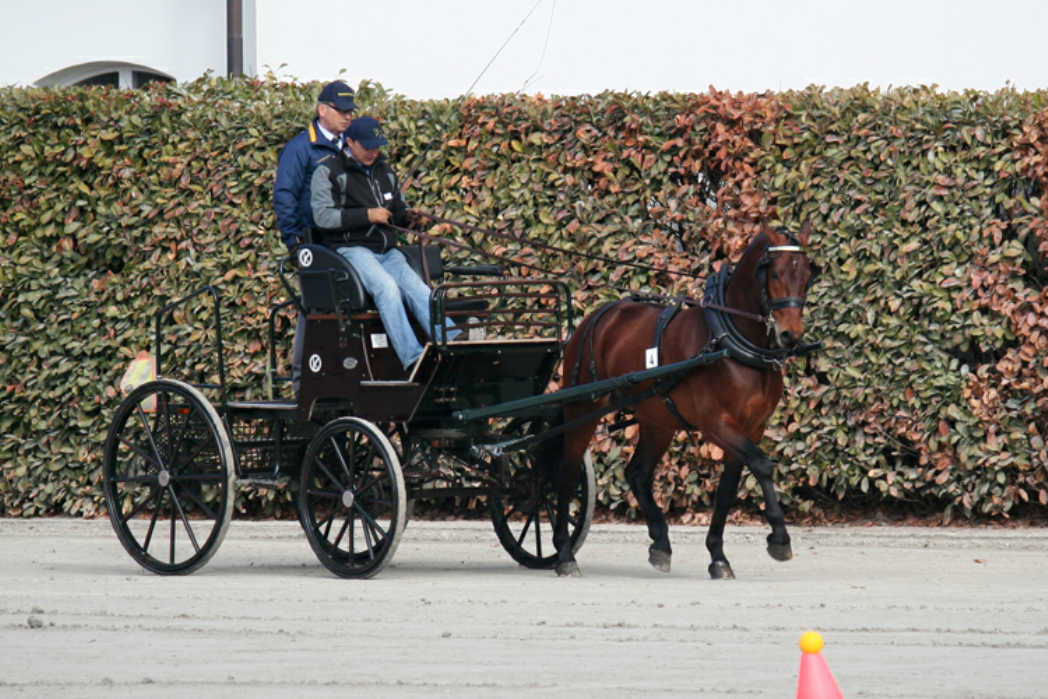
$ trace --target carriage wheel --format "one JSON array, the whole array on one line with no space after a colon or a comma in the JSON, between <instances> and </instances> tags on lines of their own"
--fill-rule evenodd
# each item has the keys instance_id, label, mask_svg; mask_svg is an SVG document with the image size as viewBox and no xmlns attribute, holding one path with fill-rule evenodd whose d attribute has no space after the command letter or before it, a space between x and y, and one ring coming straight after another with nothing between
<instances>
[{"instance_id":1,"label":"carriage wheel","mask_svg":"<svg viewBox=\"0 0 1048 699\"><path fill-rule=\"evenodd\" d=\"M142 567L160 574L186 574L198 569L212 557L223 539L232 516L235 482L234 457L228 434L216 410L196 388L178 381L163 379L140 385L121 403L111 425L104 448L103 485L110 520L124 548Z\"/></svg>"},{"instance_id":2,"label":"carriage wheel","mask_svg":"<svg viewBox=\"0 0 1048 699\"><path fill-rule=\"evenodd\" d=\"M372 577L388 564L398 546L407 517L406 492L399 459L388 438L373 423L358 418L344 417L333 420L320 429L308 445L301 470L301 481L297 501L300 519L310 544L321 563L335 574L344 577Z\"/></svg>"},{"instance_id":3,"label":"carriage wheel","mask_svg":"<svg viewBox=\"0 0 1048 699\"><path fill-rule=\"evenodd\" d=\"M489 505L495 530L502 545L514 560L528 568L551 569L556 565L557 556L553 541L553 523L557 499L555 489L549 476L536 466L530 452L522 451L504 455L496 461L497 476L489 494ZM573 553L580 549L588 533L594 511L596 485L592 459L587 449L583 462L580 480L569 508L569 530Z\"/></svg>"}]
</instances>

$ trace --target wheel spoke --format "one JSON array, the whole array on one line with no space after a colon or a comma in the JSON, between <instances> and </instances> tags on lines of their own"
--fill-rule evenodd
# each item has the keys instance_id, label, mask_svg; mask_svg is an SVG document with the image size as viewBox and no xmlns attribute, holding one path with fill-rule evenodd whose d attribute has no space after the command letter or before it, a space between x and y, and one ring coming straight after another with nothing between
<instances>
[{"instance_id":1,"label":"wheel spoke","mask_svg":"<svg viewBox=\"0 0 1048 699\"><path fill-rule=\"evenodd\" d=\"M122 523L126 524L131 519L151 500L155 498L158 488L153 488L148 495L127 514L123 516ZM154 518L155 520L155 513Z\"/></svg>"},{"instance_id":2,"label":"wheel spoke","mask_svg":"<svg viewBox=\"0 0 1048 699\"><path fill-rule=\"evenodd\" d=\"M316 457L314 457L314 461L322 473L328 477L329 481L342 490L346 489L342 483L328 470L327 466Z\"/></svg>"},{"instance_id":3,"label":"wheel spoke","mask_svg":"<svg viewBox=\"0 0 1048 699\"><path fill-rule=\"evenodd\" d=\"M178 463L176 463L174 456L172 459L172 471L182 468L194 463L197 457L206 447L210 446L207 440L200 440L200 442L194 449L185 459Z\"/></svg>"},{"instance_id":4,"label":"wheel spoke","mask_svg":"<svg viewBox=\"0 0 1048 699\"><path fill-rule=\"evenodd\" d=\"M332 546L337 549L342 539L350 525L350 517L348 516L340 529Z\"/></svg>"},{"instance_id":5,"label":"wheel spoke","mask_svg":"<svg viewBox=\"0 0 1048 699\"><path fill-rule=\"evenodd\" d=\"M364 536L369 558L374 560L374 547L372 541L372 533L367 521L365 520L363 511L361 511L362 516L361 521L361 528Z\"/></svg>"},{"instance_id":6,"label":"wheel spoke","mask_svg":"<svg viewBox=\"0 0 1048 699\"><path fill-rule=\"evenodd\" d=\"M329 442L334 453L337 458L342 469L346 477L347 482L351 482L353 478L352 467L351 468L352 458L349 463L348 463L341 447L335 438L335 435L331 435ZM331 480L335 480L333 476Z\"/></svg>"},{"instance_id":7,"label":"wheel spoke","mask_svg":"<svg viewBox=\"0 0 1048 699\"><path fill-rule=\"evenodd\" d=\"M153 435L153 433L149 426L145 413L141 407L141 404L136 405L136 410L150 443L150 445L156 458L155 462L160 469L164 468L164 462L161 456Z\"/></svg>"},{"instance_id":8,"label":"wheel spoke","mask_svg":"<svg viewBox=\"0 0 1048 699\"><path fill-rule=\"evenodd\" d=\"M324 532L322 535L324 539L327 539L330 532L330 529L335 516L335 512L333 509L321 522L315 522L314 531L319 534L322 527L324 527Z\"/></svg>"},{"instance_id":9,"label":"wheel spoke","mask_svg":"<svg viewBox=\"0 0 1048 699\"><path fill-rule=\"evenodd\" d=\"M541 511L537 509L534 516L535 526L535 533L536 555L538 558L542 558L542 547L541 522Z\"/></svg>"},{"instance_id":10,"label":"wheel spoke","mask_svg":"<svg viewBox=\"0 0 1048 699\"><path fill-rule=\"evenodd\" d=\"M207 517L213 520L217 520L218 518L217 514L195 494L192 490L187 488L183 492L188 497L202 510ZM170 487L174 488L174 482Z\"/></svg>"},{"instance_id":11,"label":"wheel spoke","mask_svg":"<svg viewBox=\"0 0 1048 699\"><path fill-rule=\"evenodd\" d=\"M371 530L382 536L377 538L383 538L386 536L386 532L371 515L356 503L354 503L354 507L360 513L362 522L366 533L369 525Z\"/></svg>"},{"instance_id":12,"label":"wheel spoke","mask_svg":"<svg viewBox=\"0 0 1048 699\"><path fill-rule=\"evenodd\" d=\"M387 476L384 470L378 472L369 482L357 488L354 495L359 496L364 494L376 486L381 484L384 480L383 476Z\"/></svg>"},{"instance_id":13,"label":"wheel spoke","mask_svg":"<svg viewBox=\"0 0 1048 699\"><path fill-rule=\"evenodd\" d=\"M140 475L142 476L137 476L122 478L114 478L110 480L115 483L147 484L157 484L157 476L153 475Z\"/></svg>"},{"instance_id":14,"label":"wheel spoke","mask_svg":"<svg viewBox=\"0 0 1048 699\"><path fill-rule=\"evenodd\" d=\"M158 487L153 494L153 499L155 500L155 504L145 540L142 547L142 551L148 551L152 536L161 510L159 506L161 499L161 491Z\"/></svg>"},{"instance_id":15,"label":"wheel spoke","mask_svg":"<svg viewBox=\"0 0 1048 699\"><path fill-rule=\"evenodd\" d=\"M523 547L523 543L526 538L532 522L535 516L534 514L529 514L528 518L526 519L525 524L517 540L518 547Z\"/></svg>"},{"instance_id":16,"label":"wheel spoke","mask_svg":"<svg viewBox=\"0 0 1048 699\"><path fill-rule=\"evenodd\" d=\"M196 553L199 553L200 549L191 526L172 486L168 485L168 489L175 507Z\"/></svg>"},{"instance_id":17,"label":"wheel spoke","mask_svg":"<svg viewBox=\"0 0 1048 699\"><path fill-rule=\"evenodd\" d=\"M123 444L138 456L142 458L146 461L152 464L158 469L162 469L163 467L162 463L153 458L154 457L140 447L132 444L122 436L119 437L119 442Z\"/></svg>"},{"instance_id":18,"label":"wheel spoke","mask_svg":"<svg viewBox=\"0 0 1048 699\"><path fill-rule=\"evenodd\" d=\"M169 563L174 565L175 561L176 537L176 514L174 506L172 504L170 523L170 538L169 557L170 555Z\"/></svg>"},{"instance_id":19,"label":"wheel spoke","mask_svg":"<svg viewBox=\"0 0 1048 699\"><path fill-rule=\"evenodd\" d=\"M356 513L354 508L349 508L347 520L349 523L348 550L351 559L355 554L356 538L355 534L356 528L353 524L356 518Z\"/></svg>"}]
</instances>

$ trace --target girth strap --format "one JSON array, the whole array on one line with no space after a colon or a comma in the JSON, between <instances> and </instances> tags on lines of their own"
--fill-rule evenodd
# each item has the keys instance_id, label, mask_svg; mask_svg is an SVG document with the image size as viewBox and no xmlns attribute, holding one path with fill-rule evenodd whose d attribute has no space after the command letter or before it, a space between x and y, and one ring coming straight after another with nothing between
<instances>
[{"instance_id":1,"label":"girth strap","mask_svg":"<svg viewBox=\"0 0 1048 699\"><path fill-rule=\"evenodd\" d=\"M683 416L669 394L684 377L670 377L659 382L656 386L656 394L661 394L668 410L682 425L685 430L690 431L695 429ZM677 314L681 310L683 303L679 301L673 305L665 307L657 317L654 334L654 347L660 362L663 355L662 346L665 330Z\"/></svg>"}]
</instances>

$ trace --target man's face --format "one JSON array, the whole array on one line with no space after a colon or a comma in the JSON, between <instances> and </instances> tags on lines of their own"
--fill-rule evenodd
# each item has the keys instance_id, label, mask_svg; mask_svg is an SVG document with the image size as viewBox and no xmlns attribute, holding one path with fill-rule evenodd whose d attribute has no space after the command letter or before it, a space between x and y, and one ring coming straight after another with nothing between
<instances>
[{"instance_id":1,"label":"man's face","mask_svg":"<svg viewBox=\"0 0 1048 699\"><path fill-rule=\"evenodd\" d=\"M340 134L347 128L352 118L352 110L346 111L341 111L326 103L320 103L318 106L318 121L324 128L333 133Z\"/></svg>"},{"instance_id":2,"label":"man's face","mask_svg":"<svg viewBox=\"0 0 1048 699\"><path fill-rule=\"evenodd\" d=\"M366 166L370 167L376 160L380 153L381 148L369 149L364 148L361 143L355 140L347 138L346 144L352 155L357 161Z\"/></svg>"}]
</instances>

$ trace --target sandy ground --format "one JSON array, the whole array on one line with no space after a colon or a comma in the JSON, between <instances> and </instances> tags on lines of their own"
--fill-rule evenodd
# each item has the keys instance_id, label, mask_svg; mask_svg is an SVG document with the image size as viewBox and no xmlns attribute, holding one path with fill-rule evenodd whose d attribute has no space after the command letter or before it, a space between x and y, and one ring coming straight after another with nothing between
<instances>
[{"instance_id":1,"label":"sandy ground","mask_svg":"<svg viewBox=\"0 0 1048 699\"><path fill-rule=\"evenodd\" d=\"M579 557L585 577L570 579L519 567L502 551L488 522L410 522L392 564L372 581L337 580L317 563L296 522L233 522L223 546L206 566L189 577L161 577L141 570L123 550L106 520L0 520L0 696L261 696L474 697L509 696L794 696L800 657L797 640L806 629L820 630L825 640L824 656L845 697L1048 697L1048 530L1038 529L793 528L795 560L778 564L763 552L763 527L729 527L726 549L738 580L708 581L703 528L673 527L674 571L665 576L646 565L646 530L630 525L595 525Z\"/></svg>"}]
</instances>

